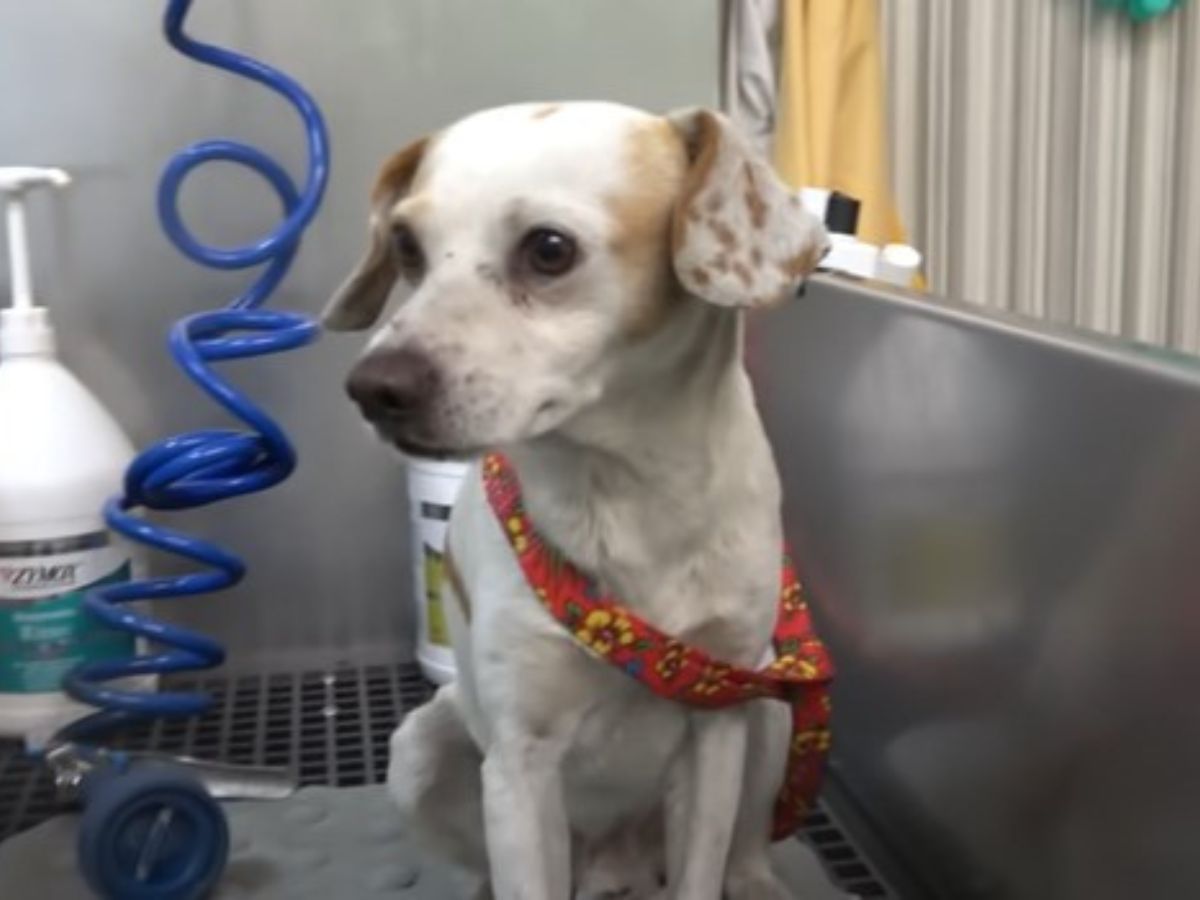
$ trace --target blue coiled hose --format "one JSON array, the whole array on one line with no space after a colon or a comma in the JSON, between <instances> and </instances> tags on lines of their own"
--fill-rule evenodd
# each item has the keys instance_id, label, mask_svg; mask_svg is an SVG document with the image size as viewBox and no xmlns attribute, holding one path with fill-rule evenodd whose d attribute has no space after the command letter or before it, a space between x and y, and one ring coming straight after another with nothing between
<instances>
[{"instance_id":1,"label":"blue coiled hose","mask_svg":"<svg viewBox=\"0 0 1200 900\"><path fill-rule=\"evenodd\" d=\"M294 349L315 340L318 326L311 318L295 313L258 309L286 275L304 231L319 208L328 177L328 138L321 112L306 91L287 75L248 57L191 39L182 29L192 0L169 0L164 20L165 39L178 51L194 60L253 80L279 93L297 108L305 128L309 154L307 180L300 191L278 163L254 147L228 140L201 141L171 158L160 181L157 204L162 227L173 244L190 259L216 269L239 269L267 264L253 284L225 308L196 314L177 322L169 334L169 349L182 370L219 405L246 425L248 430L203 430L170 437L140 453L126 472L123 495L107 502L104 515L110 528L135 542L185 558L207 568L188 574L135 581L93 590L84 600L85 609L108 626L148 639L158 650L148 655L81 664L66 677L63 688L73 697L101 710L68 726L59 737L66 740L90 739L110 729L146 717L195 715L210 705L207 695L175 692L142 693L108 687L105 682L121 677L211 668L224 661L224 648L213 639L151 618L126 606L133 601L159 601L222 590L239 582L246 569L241 559L219 546L143 520L134 511L191 508L266 489L287 478L295 466L295 453L285 433L267 414L215 374L208 365L214 361L244 358ZM245 246L224 249L200 243L188 230L177 211L180 183L197 165L218 160L238 163L255 171L270 183L282 202L285 218L271 233Z\"/></svg>"}]
</instances>

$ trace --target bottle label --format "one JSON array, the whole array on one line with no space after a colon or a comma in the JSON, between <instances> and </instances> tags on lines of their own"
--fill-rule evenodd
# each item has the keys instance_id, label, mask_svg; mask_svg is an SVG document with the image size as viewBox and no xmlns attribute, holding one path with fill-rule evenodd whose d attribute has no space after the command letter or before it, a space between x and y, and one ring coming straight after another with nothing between
<instances>
[{"instance_id":1,"label":"bottle label","mask_svg":"<svg viewBox=\"0 0 1200 900\"><path fill-rule=\"evenodd\" d=\"M445 578L445 565L443 548L446 536L447 525L452 511L451 504L422 500L418 506L420 518L416 546L419 557L415 562L423 567L420 583L424 593L424 613L420 618L426 641L434 647L449 648L451 643L442 597Z\"/></svg>"},{"instance_id":2,"label":"bottle label","mask_svg":"<svg viewBox=\"0 0 1200 900\"><path fill-rule=\"evenodd\" d=\"M450 640L442 602L442 596L444 577L444 553L423 542L424 562L427 637L431 644L443 647L450 647Z\"/></svg>"},{"instance_id":3,"label":"bottle label","mask_svg":"<svg viewBox=\"0 0 1200 900\"><path fill-rule=\"evenodd\" d=\"M107 533L102 532L48 541L0 542L0 693L38 693L59 691L62 677L78 663L131 656L135 648L134 635L106 628L87 614L81 605L85 592L97 586L130 580L130 564L127 552L112 543Z\"/></svg>"}]
</instances>

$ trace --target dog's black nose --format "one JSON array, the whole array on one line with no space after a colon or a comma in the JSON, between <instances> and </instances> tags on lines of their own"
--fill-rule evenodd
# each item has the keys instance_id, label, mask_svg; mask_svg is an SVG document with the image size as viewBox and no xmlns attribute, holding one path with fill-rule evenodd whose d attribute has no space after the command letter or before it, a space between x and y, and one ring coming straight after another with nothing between
<instances>
[{"instance_id":1,"label":"dog's black nose","mask_svg":"<svg viewBox=\"0 0 1200 900\"><path fill-rule=\"evenodd\" d=\"M377 349L364 356L351 370L346 383L347 394L357 403L365 417L374 422L399 420L414 414L435 390L438 378L436 366L428 355L417 348L405 346L393 349Z\"/></svg>"}]
</instances>

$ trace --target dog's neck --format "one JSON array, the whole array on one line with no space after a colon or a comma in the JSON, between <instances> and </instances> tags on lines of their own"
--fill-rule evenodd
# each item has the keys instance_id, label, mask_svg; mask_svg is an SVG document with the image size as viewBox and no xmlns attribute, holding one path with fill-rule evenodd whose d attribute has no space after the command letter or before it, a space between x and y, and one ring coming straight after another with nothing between
<instances>
[{"instance_id":1,"label":"dog's neck","mask_svg":"<svg viewBox=\"0 0 1200 900\"><path fill-rule=\"evenodd\" d=\"M767 541L778 540L779 490L776 470L742 361L742 314L691 300L656 336L636 350L623 376L597 404L555 432L508 449L522 485L527 510L539 531L572 561L616 590L640 590L670 566L689 566L715 542L728 538L713 521L725 519L748 523L747 528Z\"/></svg>"}]
</instances>

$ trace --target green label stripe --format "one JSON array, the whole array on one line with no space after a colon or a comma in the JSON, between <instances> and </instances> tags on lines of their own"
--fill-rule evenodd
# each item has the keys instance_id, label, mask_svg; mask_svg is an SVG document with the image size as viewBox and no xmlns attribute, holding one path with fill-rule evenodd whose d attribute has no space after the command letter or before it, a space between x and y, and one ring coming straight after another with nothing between
<instances>
[{"instance_id":1,"label":"green label stripe","mask_svg":"<svg viewBox=\"0 0 1200 900\"><path fill-rule=\"evenodd\" d=\"M57 691L64 675L77 664L133 655L134 635L109 629L92 619L82 608L83 595L94 587L128 581L130 577L130 564L126 562L110 574L74 591L11 606L0 606L0 693L35 693Z\"/></svg>"}]
</instances>

